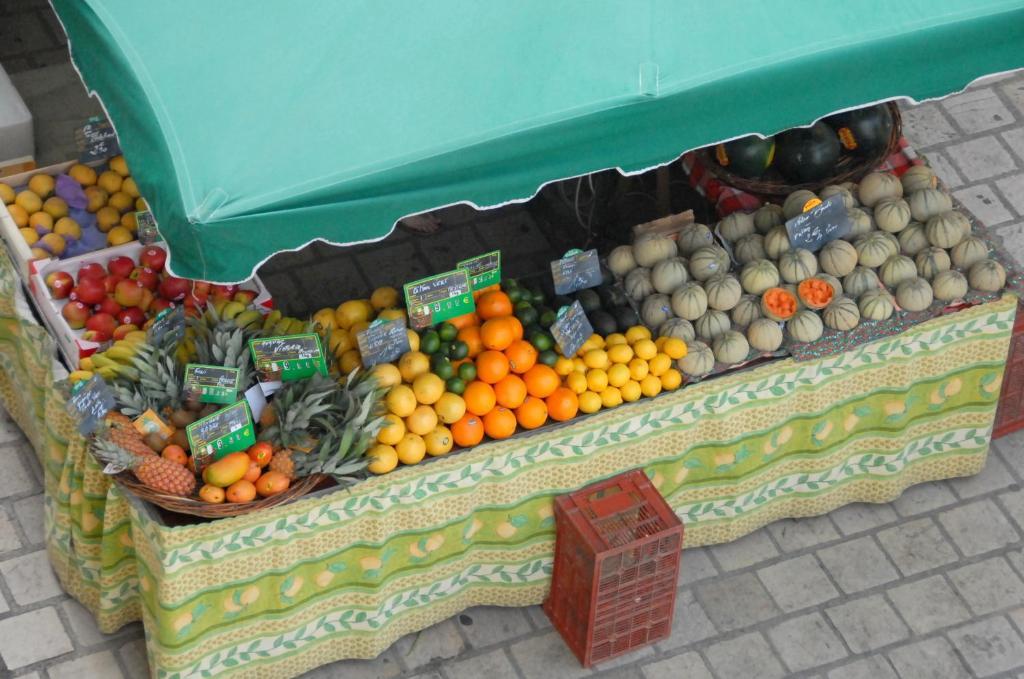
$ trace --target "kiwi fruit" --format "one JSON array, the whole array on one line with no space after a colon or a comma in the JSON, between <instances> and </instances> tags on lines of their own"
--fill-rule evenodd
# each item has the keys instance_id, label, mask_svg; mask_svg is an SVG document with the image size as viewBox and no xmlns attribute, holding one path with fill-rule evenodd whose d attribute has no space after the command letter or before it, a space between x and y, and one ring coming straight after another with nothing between
<instances>
[{"instance_id":1,"label":"kiwi fruit","mask_svg":"<svg viewBox=\"0 0 1024 679\"><path fill-rule=\"evenodd\" d=\"M199 417L201 418L206 417L214 413L220 409L220 405L212 403L209 403L204 405L202 409L199 412Z\"/></svg>"},{"instance_id":2,"label":"kiwi fruit","mask_svg":"<svg viewBox=\"0 0 1024 679\"><path fill-rule=\"evenodd\" d=\"M143 440L146 445L157 453L161 453L167 445L167 440L157 432L151 432L144 436Z\"/></svg>"},{"instance_id":3,"label":"kiwi fruit","mask_svg":"<svg viewBox=\"0 0 1024 679\"><path fill-rule=\"evenodd\" d=\"M192 423L197 419L196 413L188 410L182 410L178 409L171 413L170 418L172 424L179 429L183 428Z\"/></svg>"},{"instance_id":4,"label":"kiwi fruit","mask_svg":"<svg viewBox=\"0 0 1024 679\"><path fill-rule=\"evenodd\" d=\"M170 439L170 443L177 445L187 451L191 449L185 429L181 428L176 430Z\"/></svg>"}]
</instances>

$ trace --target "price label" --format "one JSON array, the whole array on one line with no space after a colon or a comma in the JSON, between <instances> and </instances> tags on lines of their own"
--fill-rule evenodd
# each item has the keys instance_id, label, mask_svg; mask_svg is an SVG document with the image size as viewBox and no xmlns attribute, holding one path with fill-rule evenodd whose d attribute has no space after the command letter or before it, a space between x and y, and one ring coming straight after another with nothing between
<instances>
[{"instance_id":1,"label":"price label","mask_svg":"<svg viewBox=\"0 0 1024 679\"><path fill-rule=\"evenodd\" d=\"M573 357L586 340L594 333L592 326L579 301L575 301L569 306L563 307L559 310L557 319L550 329L560 353L566 357Z\"/></svg>"},{"instance_id":2,"label":"price label","mask_svg":"<svg viewBox=\"0 0 1024 679\"><path fill-rule=\"evenodd\" d=\"M79 382L75 387L66 405L67 412L79 422L78 428L81 435L89 435L95 431L107 413L115 407L115 400L112 392L102 377L95 375L87 382Z\"/></svg>"},{"instance_id":3,"label":"price label","mask_svg":"<svg viewBox=\"0 0 1024 679\"><path fill-rule=\"evenodd\" d=\"M385 363L395 361L403 354L411 350L406 326L404 319L398 318L390 321L376 320L364 331L357 333L357 340L364 368L369 368L380 363Z\"/></svg>"},{"instance_id":4,"label":"price label","mask_svg":"<svg viewBox=\"0 0 1024 679\"><path fill-rule=\"evenodd\" d=\"M556 294L563 295L572 293L582 289L597 287L603 282L597 250L593 249L587 251L571 250L560 259L551 262L551 270Z\"/></svg>"},{"instance_id":5,"label":"price label","mask_svg":"<svg viewBox=\"0 0 1024 679\"><path fill-rule=\"evenodd\" d=\"M316 373L326 376L328 372L319 335L312 333L253 339L249 341L250 350L256 370L260 373L260 381L268 382L277 381L289 381L306 378Z\"/></svg>"},{"instance_id":6,"label":"price label","mask_svg":"<svg viewBox=\"0 0 1024 679\"><path fill-rule=\"evenodd\" d=\"M159 234L156 219L150 210L136 211L135 216L137 227L137 236L139 241L144 245L151 245L159 240Z\"/></svg>"},{"instance_id":7,"label":"price label","mask_svg":"<svg viewBox=\"0 0 1024 679\"><path fill-rule=\"evenodd\" d=\"M77 131L75 135L80 155L79 160L84 163L103 160L120 154L121 152L117 136L110 122L101 116L94 116L89 118L85 125Z\"/></svg>"},{"instance_id":8,"label":"price label","mask_svg":"<svg viewBox=\"0 0 1024 679\"><path fill-rule=\"evenodd\" d=\"M255 442L255 429L247 401L243 399L187 426L186 433L193 455L197 460L197 470L212 460L217 460L230 453L246 449Z\"/></svg>"},{"instance_id":9,"label":"price label","mask_svg":"<svg viewBox=\"0 0 1024 679\"><path fill-rule=\"evenodd\" d=\"M789 220L785 224L791 245L795 248L802 248L816 252L828 242L847 235L853 226L841 195L838 194L812 206L804 212Z\"/></svg>"},{"instance_id":10,"label":"price label","mask_svg":"<svg viewBox=\"0 0 1024 679\"><path fill-rule=\"evenodd\" d=\"M236 368L198 364L186 364L184 379L184 395L186 399L195 399L200 402L209 403L231 404L237 400L240 380L240 370Z\"/></svg>"},{"instance_id":11,"label":"price label","mask_svg":"<svg viewBox=\"0 0 1024 679\"><path fill-rule=\"evenodd\" d=\"M412 327L419 329L452 318L475 311L475 304L472 296L468 271L462 268L406 284L404 288L406 303Z\"/></svg>"},{"instance_id":12,"label":"price label","mask_svg":"<svg viewBox=\"0 0 1024 679\"><path fill-rule=\"evenodd\" d=\"M469 272L471 288L474 292L490 286L499 284L501 279L501 260L500 249L473 258L461 261L457 263L458 268L464 268Z\"/></svg>"},{"instance_id":13,"label":"price label","mask_svg":"<svg viewBox=\"0 0 1024 679\"><path fill-rule=\"evenodd\" d=\"M156 317L148 332L147 341L152 345L157 345L166 340L176 343L181 341L185 333L185 318L183 306L179 305L174 307L170 307L160 312Z\"/></svg>"}]
</instances>

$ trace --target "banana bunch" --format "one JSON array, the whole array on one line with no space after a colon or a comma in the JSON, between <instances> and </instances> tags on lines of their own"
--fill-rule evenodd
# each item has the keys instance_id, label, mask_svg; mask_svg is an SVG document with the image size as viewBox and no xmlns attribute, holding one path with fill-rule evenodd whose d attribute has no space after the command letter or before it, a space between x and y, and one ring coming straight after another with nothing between
<instances>
[{"instance_id":1,"label":"banana bunch","mask_svg":"<svg viewBox=\"0 0 1024 679\"><path fill-rule=\"evenodd\" d=\"M235 301L216 300L208 307L204 317L208 326L212 327L222 320L233 320L238 327L253 331L258 331L267 336L276 336L312 332L310 323L293 317L284 317L280 310L274 309L264 316L256 309L248 308L242 303Z\"/></svg>"},{"instance_id":2,"label":"banana bunch","mask_svg":"<svg viewBox=\"0 0 1024 679\"><path fill-rule=\"evenodd\" d=\"M110 381L119 377L133 381L137 381L139 377L138 370L131 364L134 357L138 352L139 346L146 343L147 332L140 330L130 332L122 339L115 341L113 345L104 351L95 353L80 360L79 369L70 373L69 379L72 384L91 379L95 373L107 380Z\"/></svg>"}]
</instances>

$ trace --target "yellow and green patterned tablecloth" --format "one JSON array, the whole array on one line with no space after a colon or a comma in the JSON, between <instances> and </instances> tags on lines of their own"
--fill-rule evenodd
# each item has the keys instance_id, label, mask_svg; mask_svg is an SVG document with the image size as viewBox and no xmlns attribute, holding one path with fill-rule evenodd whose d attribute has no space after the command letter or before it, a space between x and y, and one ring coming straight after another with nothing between
<instances>
[{"instance_id":1,"label":"yellow and green patterned tablecloth","mask_svg":"<svg viewBox=\"0 0 1024 679\"><path fill-rule=\"evenodd\" d=\"M51 560L64 587L96 614L106 632L141 617L146 627L150 663L156 677L291 676L337 659L374 656L404 634L426 627L473 605L533 605L543 600L549 583L554 535L552 496L641 465L687 525L687 545L729 541L778 518L820 514L852 501L890 501L912 483L976 473L984 466L1016 307L1013 296L927 322L908 332L813 362L784 360L595 415L571 425L477 448L336 491L244 517L170 529L153 520L144 506L113 488L87 454L52 384L47 333L9 308L16 277L0 256L0 399L29 435L45 467L47 527Z\"/></svg>"}]
</instances>

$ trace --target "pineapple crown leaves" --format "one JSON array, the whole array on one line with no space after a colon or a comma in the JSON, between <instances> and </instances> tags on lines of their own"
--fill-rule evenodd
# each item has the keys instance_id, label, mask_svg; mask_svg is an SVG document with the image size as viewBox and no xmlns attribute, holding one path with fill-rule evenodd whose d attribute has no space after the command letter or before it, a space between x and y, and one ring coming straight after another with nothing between
<instances>
[{"instance_id":1,"label":"pineapple crown leaves","mask_svg":"<svg viewBox=\"0 0 1024 679\"><path fill-rule=\"evenodd\" d=\"M302 474L321 473L329 475L340 481L349 480L349 475L363 469L370 461L364 456L386 421L383 416L372 417L380 398L379 391L372 382L360 399L355 400L352 393L345 394L353 406L345 408L337 422L326 422L325 433L314 450L314 454L299 460L297 468ZM346 388L340 391L350 392Z\"/></svg>"},{"instance_id":2,"label":"pineapple crown leaves","mask_svg":"<svg viewBox=\"0 0 1024 679\"><path fill-rule=\"evenodd\" d=\"M97 433L92 442L91 451L96 460L104 465L103 473L110 475L117 474L133 468L139 463L139 459L134 455L108 438L109 428Z\"/></svg>"},{"instance_id":3,"label":"pineapple crown leaves","mask_svg":"<svg viewBox=\"0 0 1024 679\"><path fill-rule=\"evenodd\" d=\"M324 416L337 408L331 397L338 386L332 379L314 373L309 379L286 383L276 394L270 405L276 414L276 423L264 429L260 435L261 440L268 440L287 447L308 443L317 429L324 429Z\"/></svg>"}]
</instances>

